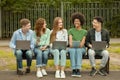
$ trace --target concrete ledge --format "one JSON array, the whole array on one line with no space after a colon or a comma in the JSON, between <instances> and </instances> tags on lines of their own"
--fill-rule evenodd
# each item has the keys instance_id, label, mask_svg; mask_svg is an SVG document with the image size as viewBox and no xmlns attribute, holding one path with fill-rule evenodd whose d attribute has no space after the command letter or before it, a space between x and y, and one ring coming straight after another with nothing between
<instances>
[{"instance_id":1,"label":"concrete ledge","mask_svg":"<svg viewBox=\"0 0 120 80\"><path fill-rule=\"evenodd\" d=\"M39 79L36 77L36 73L37 72L33 71L31 73L24 75L20 76L22 75L18 75L17 76L16 71L0 71L0 80L59 80L57 79L54 77L55 73L55 70L51 71L46 71L48 72L48 76L44 76L44 77ZM66 78L63 80L120 80L120 71L110 71L110 74L106 76L102 76L98 74L97 74L93 77L89 76L89 71L82 71L81 73L82 77L78 78L76 77L72 77L71 75L71 71L67 71L65 72L66 74ZM60 80L62 79L58 79Z\"/></svg>"}]
</instances>

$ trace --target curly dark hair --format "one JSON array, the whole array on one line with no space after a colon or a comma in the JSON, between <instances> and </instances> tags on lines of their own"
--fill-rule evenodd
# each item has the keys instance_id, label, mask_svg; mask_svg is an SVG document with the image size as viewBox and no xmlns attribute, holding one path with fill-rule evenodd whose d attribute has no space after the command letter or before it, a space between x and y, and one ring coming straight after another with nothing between
<instances>
[{"instance_id":1,"label":"curly dark hair","mask_svg":"<svg viewBox=\"0 0 120 80\"><path fill-rule=\"evenodd\" d=\"M81 25L82 27L85 22L85 18L83 14L78 12L76 12L72 14L72 22L74 25L74 20L77 19L79 19L80 23L81 21Z\"/></svg>"}]
</instances>

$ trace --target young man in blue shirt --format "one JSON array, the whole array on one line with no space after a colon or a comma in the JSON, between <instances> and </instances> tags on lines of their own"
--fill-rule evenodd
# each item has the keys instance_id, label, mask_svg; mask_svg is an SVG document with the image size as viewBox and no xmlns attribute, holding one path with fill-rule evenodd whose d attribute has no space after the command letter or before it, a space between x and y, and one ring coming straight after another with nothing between
<instances>
[{"instance_id":1,"label":"young man in blue shirt","mask_svg":"<svg viewBox=\"0 0 120 80\"><path fill-rule=\"evenodd\" d=\"M27 64L26 73L30 73L30 68L32 60L32 51L34 47L34 41L32 37L33 31L29 29L31 28L30 20L23 18L25 19L21 19L20 22L21 28L17 30L14 32L10 42L10 46L9 44L10 48L12 48L14 50L14 54L15 54L17 60L18 72L19 75L23 75L24 74L22 62L22 55L26 55L27 60ZM29 40L30 42L30 49L28 50L16 49L16 41L19 40Z\"/></svg>"}]
</instances>

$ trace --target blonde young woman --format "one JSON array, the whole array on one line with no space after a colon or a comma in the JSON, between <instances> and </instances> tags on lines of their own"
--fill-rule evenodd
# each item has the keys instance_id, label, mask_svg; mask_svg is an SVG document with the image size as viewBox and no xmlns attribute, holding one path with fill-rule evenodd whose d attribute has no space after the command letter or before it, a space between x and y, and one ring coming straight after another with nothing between
<instances>
[{"instance_id":1,"label":"blonde young woman","mask_svg":"<svg viewBox=\"0 0 120 80\"><path fill-rule=\"evenodd\" d=\"M34 38L34 39L36 43L35 46L36 46L34 50L36 57L36 65L37 69L36 76L39 78L45 76L43 75L47 75L47 73L45 69L46 65L47 65L48 57L49 50L47 46L49 45L50 37L50 31L47 27L46 29L46 20L44 18L40 18L36 21L35 25Z\"/></svg>"},{"instance_id":2,"label":"blonde young woman","mask_svg":"<svg viewBox=\"0 0 120 80\"><path fill-rule=\"evenodd\" d=\"M65 74L64 70L66 62L66 50L52 49L51 51L54 57L54 63L56 70L55 74L55 78L65 78ZM53 25L53 29L52 29L50 38L51 44L55 41L68 41L68 36L66 28L65 30L63 26L63 21L61 17L56 17L54 20ZM61 55L61 60L59 56ZM60 60L60 64L59 62Z\"/></svg>"}]
</instances>

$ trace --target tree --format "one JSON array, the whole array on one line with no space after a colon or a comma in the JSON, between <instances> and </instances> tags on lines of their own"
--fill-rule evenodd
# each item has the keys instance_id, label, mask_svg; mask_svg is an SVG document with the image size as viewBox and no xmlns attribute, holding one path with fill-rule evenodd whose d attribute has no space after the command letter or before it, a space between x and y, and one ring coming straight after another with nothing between
<instances>
[{"instance_id":1,"label":"tree","mask_svg":"<svg viewBox=\"0 0 120 80\"><path fill-rule=\"evenodd\" d=\"M73 2L71 3L76 4L82 2L100 2L107 3L113 1L120 1L118 0L96 0L98 1L94 0L1 0L0 6L3 8L5 9L3 10L10 10L16 12L20 12L34 7L34 5L38 2L45 2L49 4L50 5L56 6L57 4L57 6L62 2L60 1L65 2Z\"/></svg>"},{"instance_id":2,"label":"tree","mask_svg":"<svg viewBox=\"0 0 120 80\"><path fill-rule=\"evenodd\" d=\"M3 10L7 10L16 11L14 12L19 11L23 11L27 9L32 8L34 5L36 1L37 3L37 0L1 0L0 6L3 8L5 9Z\"/></svg>"}]
</instances>

